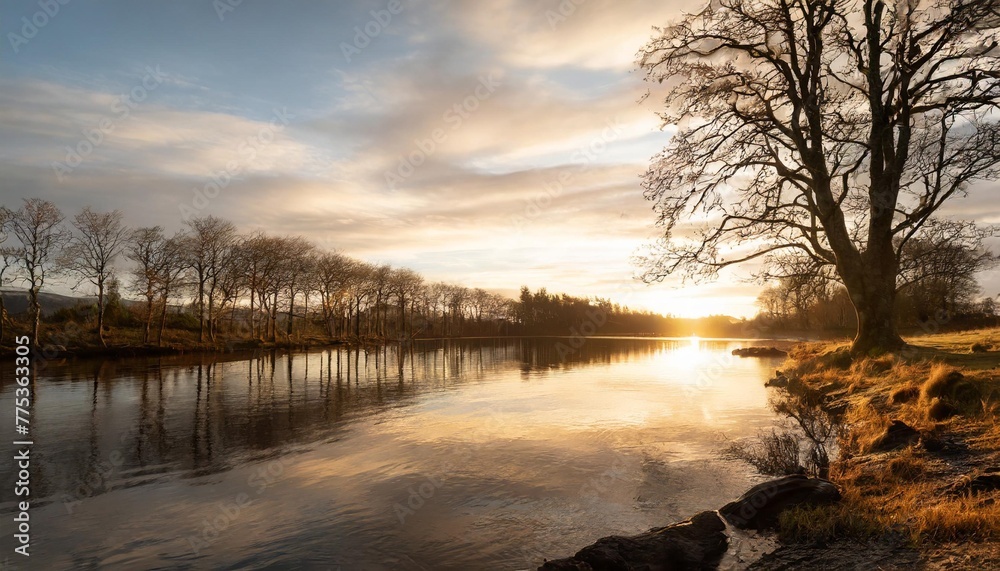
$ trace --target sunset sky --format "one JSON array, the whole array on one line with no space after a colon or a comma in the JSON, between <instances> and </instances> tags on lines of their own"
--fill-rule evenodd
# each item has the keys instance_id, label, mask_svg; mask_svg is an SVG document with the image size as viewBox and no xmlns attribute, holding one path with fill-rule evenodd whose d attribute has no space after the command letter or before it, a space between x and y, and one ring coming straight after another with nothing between
<instances>
[{"instance_id":1,"label":"sunset sky","mask_svg":"<svg viewBox=\"0 0 1000 571\"><path fill-rule=\"evenodd\" d=\"M0 72L0 200L9 207L32 195L52 200L69 215L88 203L98 209L122 208L131 224L181 229L184 214L212 214L233 220L241 229L296 234L363 259L413 268L432 281L444 280L513 294L520 285L579 295L602 295L630 305L689 317L713 313L752 316L758 287L742 269L711 284L679 288L679 282L647 287L634 282L630 255L656 234L650 204L642 198L639 178L651 156L668 142L671 129L659 130L655 97L639 104L646 87L634 65L635 53L652 34L651 26L668 24L689 3L617 0L449 2L441 1L277 2L221 0L146 3L124 1L91 2L5 2L0 10L3 43ZM950 211L990 222L1000 221L994 185L986 185ZM1000 282L996 273L986 276L987 294L996 295Z\"/></svg>"}]
</instances>

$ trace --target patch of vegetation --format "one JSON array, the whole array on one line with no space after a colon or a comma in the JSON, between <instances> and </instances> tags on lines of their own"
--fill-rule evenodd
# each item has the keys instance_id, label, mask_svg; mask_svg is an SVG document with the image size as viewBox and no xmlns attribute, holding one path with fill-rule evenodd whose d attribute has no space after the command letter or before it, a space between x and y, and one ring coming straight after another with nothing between
<instances>
[{"instance_id":1,"label":"patch of vegetation","mask_svg":"<svg viewBox=\"0 0 1000 571\"><path fill-rule=\"evenodd\" d=\"M728 458L744 461L749 464L761 474L781 476L800 473L804 470L799 459L801 455L799 438L788 432L779 432L772 429L769 433L761 432L753 439L743 440L731 443L724 451L724 455Z\"/></svg>"},{"instance_id":2,"label":"patch of vegetation","mask_svg":"<svg viewBox=\"0 0 1000 571\"><path fill-rule=\"evenodd\" d=\"M891 532L903 532L915 544L1000 540L1000 491L952 492L954 482L979 468L1000 464L1000 382L993 369L1000 365L1000 354L967 351L973 343L991 344L998 330L986 331L951 333L908 339L912 345L898 354L855 359L846 370L840 361L843 347L811 343L792 349L789 362L781 368L789 374L790 384L818 394L826 409L843 409L843 432L835 436L838 455L830 464L829 478L840 487L844 498L838 505L796 508L781 515L780 532L783 541L827 541L842 538L866 540ZM875 451L873 444L882 439L892 421L903 422L920 434L910 445L887 452Z\"/></svg>"}]
</instances>

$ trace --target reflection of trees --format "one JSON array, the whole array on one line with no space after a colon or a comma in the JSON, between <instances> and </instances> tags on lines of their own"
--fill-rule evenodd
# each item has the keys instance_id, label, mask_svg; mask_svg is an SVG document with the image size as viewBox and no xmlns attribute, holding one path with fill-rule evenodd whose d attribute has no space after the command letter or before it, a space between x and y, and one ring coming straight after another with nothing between
<instances>
[{"instance_id":1,"label":"reflection of trees","mask_svg":"<svg viewBox=\"0 0 1000 571\"><path fill-rule=\"evenodd\" d=\"M496 339L492 340L435 340L364 350L358 347L294 354L276 351L236 354L174 356L99 363L52 363L38 389L40 402L61 407L41 429L38 473L53 475L38 479L37 490L42 497L70 490L106 465L114 453L122 459L110 476L109 486L94 489L98 494L110 487L139 484L170 474L207 474L253 458L278 453L290 446L326 440L341 430L345 422L405 404L424 392L450 389L485 380L504 371L531 371L615 363L671 348L668 341L589 339L569 355L561 355L554 339ZM67 399L68 394L86 395L75 402ZM87 387L83 394L73 389Z\"/></svg>"}]
</instances>

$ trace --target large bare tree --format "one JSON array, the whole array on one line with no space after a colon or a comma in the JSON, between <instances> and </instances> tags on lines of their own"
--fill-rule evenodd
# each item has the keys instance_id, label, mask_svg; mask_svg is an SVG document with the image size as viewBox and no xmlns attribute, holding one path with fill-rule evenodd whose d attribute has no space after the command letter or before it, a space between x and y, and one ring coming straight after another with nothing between
<instances>
[{"instance_id":1,"label":"large bare tree","mask_svg":"<svg viewBox=\"0 0 1000 571\"><path fill-rule=\"evenodd\" d=\"M95 287L97 292L97 329L98 339L102 346L106 346L104 335L104 318L106 302L106 285L114 276L114 262L125 250L128 245L131 231L123 222L123 213L119 210L103 213L94 211L87 205L74 217L72 223L76 231L72 235L60 258L60 264L65 271L77 277L76 288L85 281Z\"/></svg>"},{"instance_id":2,"label":"large bare tree","mask_svg":"<svg viewBox=\"0 0 1000 571\"><path fill-rule=\"evenodd\" d=\"M646 197L652 201L664 236L644 258L646 280L659 281L668 275L713 276L723 267L797 250L821 265L834 267L848 290L860 323L852 349L856 353L896 349L904 345L896 329L893 310L901 253L934 213L977 180L996 178L1000 151L996 109L1000 97L998 36L1000 0L902 1L889 3L878 0L720 0L658 33L640 53L640 64L649 80L666 85L664 122L678 129L666 149L654 159L644 179Z\"/></svg>"},{"instance_id":3,"label":"large bare tree","mask_svg":"<svg viewBox=\"0 0 1000 571\"><path fill-rule=\"evenodd\" d=\"M21 208L9 214L9 229L19 242L16 252L19 277L27 283L33 323L31 344L37 347L39 343L41 308L39 293L55 265L56 259L69 236L62 224L65 215L52 203L41 199L33 198L25 200Z\"/></svg>"}]
</instances>

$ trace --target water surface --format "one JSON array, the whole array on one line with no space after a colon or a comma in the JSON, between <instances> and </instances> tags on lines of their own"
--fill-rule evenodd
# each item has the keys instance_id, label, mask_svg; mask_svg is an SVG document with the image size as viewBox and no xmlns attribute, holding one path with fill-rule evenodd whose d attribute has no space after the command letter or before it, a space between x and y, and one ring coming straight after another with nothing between
<instances>
[{"instance_id":1,"label":"water surface","mask_svg":"<svg viewBox=\"0 0 1000 571\"><path fill-rule=\"evenodd\" d=\"M46 364L38 373L32 417L32 568L327 569L529 569L549 558L568 555L603 535L636 533L721 506L757 480L745 466L718 458L725 440L751 435L774 422L763 383L778 362L731 357L730 349L747 343L734 341L591 338L581 346L566 339L511 339L419 342L408 348L318 350L298 353L271 352ZM13 410L13 369L0 367L0 408ZM5 500L13 499L12 463L0 464ZM5 554L12 549L9 525L3 537ZM13 502L1 505L8 523Z\"/></svg>"}]
</instances>

